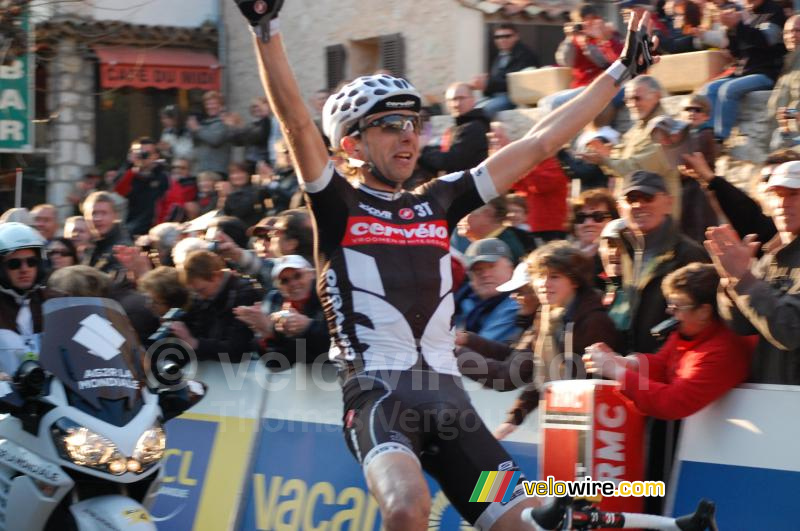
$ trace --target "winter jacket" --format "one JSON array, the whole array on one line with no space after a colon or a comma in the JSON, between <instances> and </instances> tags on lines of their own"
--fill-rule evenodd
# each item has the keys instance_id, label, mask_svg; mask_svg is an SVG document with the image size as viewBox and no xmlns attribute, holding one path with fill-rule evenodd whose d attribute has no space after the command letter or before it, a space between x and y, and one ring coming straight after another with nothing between
<instances>
[{"instance_id":1,"label":"winter jacket","mask_svg":"<svg viewBox=\"0 0 800 531\"><path fill-rule=\"evenodd\" d=\"M169 187L170 183L165 167L161 164L157 164L145 172L135 168L128 169L114 187L114 191L128 199L128 211L126 219L126 228L130 234L135 236L146 234L156 221L156 209L157 205Z\"/></svg>"},{"instance_id":2,"label":"winter jacket","mask_svg":"<svg viewBox=\"0 0 800 531\"><path fill-rule=\"evenodd\" d=\"M500 294L482 301L473 291L468 282L463 284L461 288L455 295L455 302L456 312L454 317L456 326L467 331L475 333L487 339L498 341L511 341L519 332L515 322L515 318L519 307L516 301L509 297L508 293Z\"/></svg>"},{"instance_id":3,"label":"winter jacket","mask_svg":"<svg viewBox=\"0 0 800 531\"><path fill-rule=\"evenodd\" d=\"M156 224L172 221L184 221L185 217L185 210L181 216L181 211L185 204L196 200L197 196L197 185L196 178L189 176L177 180L172 179L168 188L158 205L156 216Z\"/></svg>"},{"instance_id":4,"label":"winter jacket","mask_svg":"<svg viewBox=\"0 0 800 531\"><path fill-rule=\"evenodd\" d=\"M672 420L684 418L698 411L743 381L747 377L752 349L752 342L734 333L720 320L716 320L694 338L684 339L677 330L671 334L662 348L654 354L637 356L641 364L639 371L626 370L624 378L622 392L631 399L642 413L665 420Z\"/></svg>"},{"instance_id":5,"label":"winter jacket","mask_svg":"<svg viewBox=\"0 0 800 531\"><path fill-rule=\"evenodd\" d=\"M490 129L490 121L482 109L477 108L455 118L455 125L448 130L449 138L449 145L435 146L428 146L423 149L419 162L422 167L432 172L443 171L447 173L471 169L487 158L488 154L488 143L486 135Z\"/></svg>"},{"instance_id":6,"label":"winter jacket","mask_svg":"<svg viewBox=\"0 0 800 531\"><path fill-rule=\"evenodd\" d=\"M608 312L618 329L626 334L627 344L627 352L655 352L660 346L659 341L650 334L651 328L669 317L666 312L666 303L661 287L664 277L671 272L692 262L709 262L708 254L699 244L679 232L672 220L668 216L663 224L644 238L637 237L630 229L623 230L622 274L623 284Z\"/></svg>"},{"instance_id":7,"label":"winter jacket","mask_svg":"<svg viewBox=\"0 0 800 531\"><path fill-rule=\"evenodd\" d=\"M501 65L501 54L497 55L492 63L489 74L487 85L484 91L485 96L490 97L499 93L508 93L506 74L516 72L529 67L539 67L539 61L533 52L520 42L517 42L511 50L509 59L506 65Z\"/></svg>"},{"instance_id":8,"label":"winter jacket","mask_svg":"<svg viewBox=\"0 0 800 531\"><path fill-rule=\"evenodd\" d=\"M623 46L619 40L613 39L600 41L586 36L581 37L570 35L560 44L556 53L556 59L558 64L572 69L572 80L569 88L582 87L588 85L606 69L619 55Z\"/></svg>"},{"instance_id":9,"label":"winter jacket","mask_svg":"<svg viewBox=\"0 0 800 531\"><path fill-rule=\"evenodd\" d=\"M544 160L527 174L512 186L512 190L525 197L527 204L527 220L532 232L564 231L568 213L567 197L568 191L568 178L556 156Z\"/></svg>"},{"instance_id":10,"label":"winter jacket","mask_svg":"<svg viewBox=\"0 0 800 531\"><path fill-rule=\"evenodd\" d=\"M749 382L794 385L800 385L800 239L796 238L784 245L778 235L764 246L765 253L752 270L731 286L719 286L718 301L721 315L732 329L740 335L759 334L759 340L754 353L749 378Z\"/></svg>"},{"instance_id":11,"label":"winter jacket","mask_svg":"<svg viewBox=\"0 0 800 531\"><path fill-rule=\"evenodd\" d=\"M680 219L681 202L677 199L681 197L680 190L680 177L676 166L670 163L661 145L653 141L651 137L652 129L649 125L653 118L666 114L659 104L647 118L636 121L633 125L623 136L619 145L615 146L610 157L605 160L602 166L605 173L613 174L622 179L637 170L644 170L659 174L665 181L667 188L674 199L672 213L673 219Z\"/></svg>"},{"instance_id":12,"label":"winter jacket","mask_svg":"<svg viewBox=\"0 0 800 531\"><path fill-rule=\"evenodd\" d=\"M111 230L102 238L94 242L93 247L89 248L84 256L84 264L94 267L105 273L115 276L125 271L121 264L117 261L113 253L113 247L116 245L122 245L129 246L133 244L131 239L121 223L116 222Z\"/></svg>"},{"instance_id":13,"label":"winter jacket","mask_svg":"<svg viewBox=\"0 0 800 531\"><path fill-rule=\"evenodd\" d=\"M715 194L719 206L731 225L741 238L749 234L756 234L759 242L768 242L777 234L777 230L771 218L763 213L760 205L748 194L721 177L715 176L708 184L707 189Z\"/></svg>"},{"instance_id":14,"label":"winter jacket","mask_svg":"<svg viewBox=\"0 0 800 531\"><path fill-rule=\"evenodd\" d=\"M774 80L778 78L783 67L783 58L787 50L782 41L783 28L786 18L782 7L771 0L764 0L762 4L754 9L750 17L744 17L735 27L728 30L729 45L728 50L737 60L736 77L754 74L763 74Z\"/></svg>"},{"instance_id":15,"label":"winter jacket","mask_svg":"<svg viewBox=\"0 0 800 531\"><path fill-rule=\"evenodd\" d=\"M200 122L200 127L191 133L194 144L194 156L195 164L193 173L196 175L204 171L211 171L227 175L230 160L232 144L231 140L232 132L219 116L206 118Z\"/></svg>"},{"instance_id":16,"label":"winter jacket","mask_svg":"<svg viewBox=\"0 0 800 531\"><path fill-rule=\"evenodd\" d=\"M194 300L184 320L189 330L198 341L196 353L199 360L221 361L227 359L220 356L226 353L230 362L240 362L246 353L254 351L253 344L253 333L246 324L236 318L232 309L239 306L250 306L260 301L264 295L261 287L254 281L228 272L218 294L211 300Z\"/></svg>"}]
</instances>

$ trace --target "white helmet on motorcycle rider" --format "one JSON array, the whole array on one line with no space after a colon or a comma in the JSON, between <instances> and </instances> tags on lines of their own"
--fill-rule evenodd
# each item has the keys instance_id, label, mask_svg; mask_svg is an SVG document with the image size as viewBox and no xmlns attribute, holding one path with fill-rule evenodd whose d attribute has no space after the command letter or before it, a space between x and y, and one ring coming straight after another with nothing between
<instances>
[{"instance_id":1,"label":"white helmet on motorcycle rider","mask_svg":"<svg viewBox=\"0 0 800 531\"><path fill-rule=\"evenodd\" d=\"M392 110L410 110L419 113L421 106L421 95L408 81L385 74L359 77L346 85L338 92L327 99L322 112L323 131L328 138L334 150L338 150L342 139L358 130L360 120L369 115Z\"/></svg>"},{"instance_id":2,"label":"white helmet on motorcycle rider","mask_svg":"<svg viewBox=\"0 0 800 531\"><path fill-rule=\"evenodd\" d=\"M25 224L16 222L0 223L0 257L4 258L8 255L16 251L24 249L30 249L34 251L42 264L45 258L45 249L46 241L37 230ZM13 288L10 283L5 267L0 268L0 285L7 288ZM40 284L43 280L45 276L45 268L40 265L34 285Z\"/></svg>"}]
</instances>

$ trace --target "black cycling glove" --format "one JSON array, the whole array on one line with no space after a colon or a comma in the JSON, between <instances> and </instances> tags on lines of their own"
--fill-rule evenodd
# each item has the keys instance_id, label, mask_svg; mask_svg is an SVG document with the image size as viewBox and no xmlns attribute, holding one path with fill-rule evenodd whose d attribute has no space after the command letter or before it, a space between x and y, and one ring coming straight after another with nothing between
<instances>
[{"instance_id":1,"label":"black cycling glove","mask_svg":"<svg viewBox=\"0 0 800 531\"><path fill-rule=\"evenodd\" d=\"M620 55L619 60L625 67L624 73L617 78L616 85L619 86L624 82L646 72L653 63L652 46L651 38L646 30L643 26L640 30L628 31L624 47Z\"/></svg>"},{"instance_id":2,"label":"black cycling glove","mask_svg":"<svg viewBox=\"0 0 800 531\"><path fill-rule=\"evenodd\" d=\"M261 40L265 42L269 40L270 32L270 22L277 17L280 10L283 4L284 0L234 0L237 6L253 28L255 33Z\"/></svg>"}]
</instances>

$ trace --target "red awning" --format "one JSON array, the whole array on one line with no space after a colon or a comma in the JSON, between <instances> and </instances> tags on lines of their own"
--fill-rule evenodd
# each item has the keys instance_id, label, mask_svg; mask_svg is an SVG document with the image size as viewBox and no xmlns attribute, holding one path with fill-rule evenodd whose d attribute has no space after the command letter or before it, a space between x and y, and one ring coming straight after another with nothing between
<instances>
[{"instance_id":1,"label":"red awning","mask_svg":"<svg viewBox=\"0 0 800 531\"><path fill-rule=\"evenodd\" d=\"M144 48L113 46L96 46L94 49L100 61L101 88L116 88L126 86L137 88L152 87L162 89L180 88L185 89L220 90L221 66L217 58L209 53L183 49L157 48Z\"/></svg>"}]
</instances>

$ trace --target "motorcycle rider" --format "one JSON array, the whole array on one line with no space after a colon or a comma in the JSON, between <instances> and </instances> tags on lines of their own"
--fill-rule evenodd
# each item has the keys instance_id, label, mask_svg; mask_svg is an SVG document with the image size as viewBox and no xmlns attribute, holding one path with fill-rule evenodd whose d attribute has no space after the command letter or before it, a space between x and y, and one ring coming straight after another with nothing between
<instances>
[{"instance_id":1,"label":"motorcycle rider","mask_svg":"<svg viewBox=\"0 0 800 531\"><path fill-rule=\"evenodd\" d=\"M0 378L15 372L18 365L27 358L37 358L39 349L38 335L42 330L42 303L52 295L43 285L47 273L44 263L44 252L45 240L36 230L22 223L10 222L0 224L0 305L0 369L4 374Z\"/></svg>"}]
</instances>

